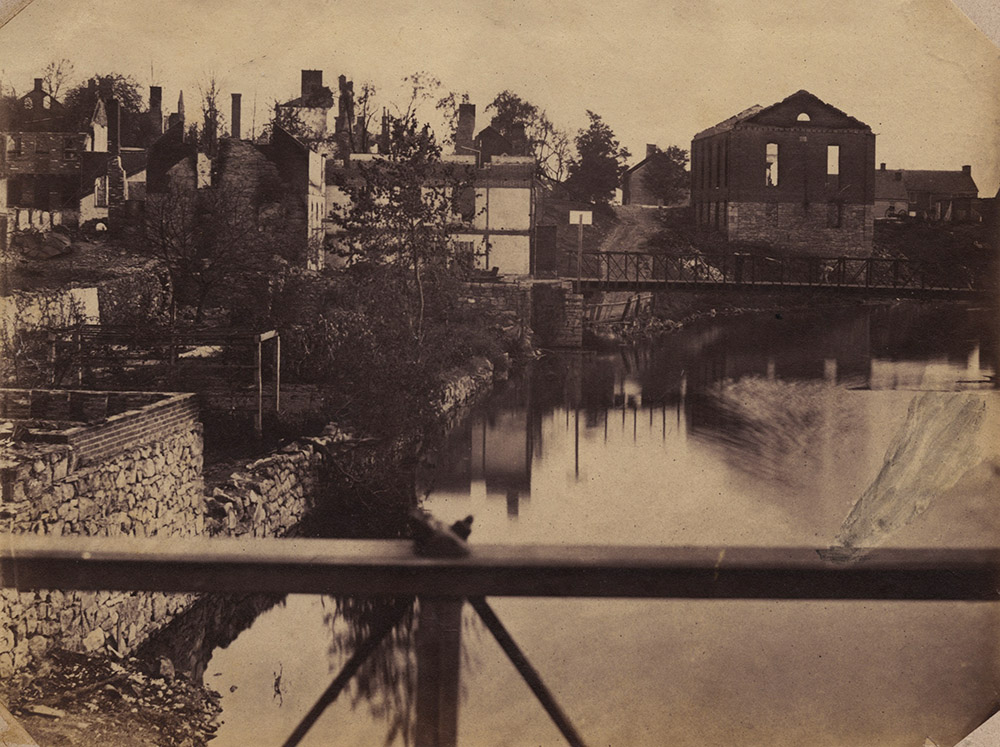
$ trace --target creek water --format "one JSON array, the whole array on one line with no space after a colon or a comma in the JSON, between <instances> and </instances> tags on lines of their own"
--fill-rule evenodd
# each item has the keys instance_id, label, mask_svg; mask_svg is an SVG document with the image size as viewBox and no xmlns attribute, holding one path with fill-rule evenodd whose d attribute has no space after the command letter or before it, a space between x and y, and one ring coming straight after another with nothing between
<instances>
[{"instance_id":1,"label":"creek water","mask_svg":"<svg viewBox=\"0 0 1000 747\"><path fill-rule=\"evenodd\" d=\"M993 387L999 355L994 312L950 304L904 305L706 319L647 347L548 356L476 408L423 460L415 486L424 506L444 522L475 516L471 541L484 543L653 545L978 547L998 544L1000 486L1000 394ZM995 710L1000 700L1000 607L992 603L497 599L489 601L583 737L590 745L892 745L955 744ZM260 613L233 641L203 662L205 682L222 693L223 723L213 745L281 744L337 672L375 613L370 602L292 595ZM469 606L462 612L458 736L459 745L543 745L563 743L557 730ZM407 617L351 686L322 716L303 744L413 744L417 663L413 615Z\"/></svg>"}]
</instances>

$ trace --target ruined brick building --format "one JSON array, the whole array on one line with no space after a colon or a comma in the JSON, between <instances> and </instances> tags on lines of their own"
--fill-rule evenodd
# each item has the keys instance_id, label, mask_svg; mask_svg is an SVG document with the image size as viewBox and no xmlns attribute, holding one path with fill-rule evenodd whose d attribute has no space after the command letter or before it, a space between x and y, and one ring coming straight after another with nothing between
<instances>
[{"instance_id":1,"label":"ruined brick building","mask_svg":"<svg viewBox=\"0 0 1000 747\"><path fill-rule=\"evenodd\" d=\"M364 122L356 119L353 82L348 80L344 75L339 76L337 93L323 85L323 70L301 70L301 95L276 107L276 120L280 126L317 152L331 158L336 156L342 158L351 153L366 152L368 140Z\"/></svg>"},{"instance_id":2,"label":"ruined brick building","mask_svg":"<svg viewBox=\"0 0 1000 747\"><path fill-rule=\"evenodd\" d=\"M768 107L754 106L694 136L691 147L692 208L695 220L703 229L722 233L729 241L766 244L796 252L830 256L870 254L873 243L875 135L869 126L802 89L787 98Z\"/></svg>"},{"instance_id":3,"label":"ruined brick building","mask_svg":"<svg viewBox=\"0 0 1000 747\"><path fill-rule=\"evenodd\" d=\"M323 237L326 194L324 177L325 157L279 126L274 127L267 142L257 143L241 138L241 95L232 94L232 136L219 138L218 151L213 158L203 151L187 127L182 105L170 119L170 127L149 147L147 195L151 205L161 210L164 203L198 199L198 193L228 196L234 208L253 211L253 220L262 229L270 230L289 256L299 256L306 265L314 269L322 268L323 260L320 245Z\"/></svg>"},{"instance_id":4,"label":"ruined brick building","mask_svg":"<svg viewBox=\"0 0 1000 747\"><path fill-rule=\"evenodd\" d=\"M37 78L30 92L0 106L0 230L0 242L15 230L48 230L57 225L78 226L94 220L106 221L116 210L121 217L131 208L125 204L131 200L134 211L144 198L146 169L145 145L162 131L159 87L151 87L149 112L138 115L149 122L132 123L140 139L127 146L122 123L123 112L108 87L99 89L93 78L89 83L90 98L96 102L92 114L83 126L61 102L44 90L43 79Z\"/></svg>"},{"instance_id":5,"label":"ruined brick building","mask_svg":"<svg viewBox=\"0 0 1000 747\"><path fill-rule=\"evenodd\" d=\"M86 144L86 135L75 127L65 107L43 89L43 79L35 78L34 89L0 108L0 223L0 237L6 237L8 230L35 228L50 228L63 222L76 223L76 201L80 186L80 158Z\"/></svg>"}]
</instances>

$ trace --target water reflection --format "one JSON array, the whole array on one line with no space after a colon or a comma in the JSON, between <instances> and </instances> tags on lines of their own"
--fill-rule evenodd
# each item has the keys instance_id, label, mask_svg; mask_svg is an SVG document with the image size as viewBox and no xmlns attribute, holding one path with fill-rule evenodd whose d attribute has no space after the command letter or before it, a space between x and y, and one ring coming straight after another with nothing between
<instances>
[{"instance_id":1,"label":"water reflection","mask_svg":"<svg viewBox=\"0 0 1000 747\"><path fill-rule=\"evenodd\" d=\"M859 308L795 316L739 318L699 324L654 347L548 357L472 413L420 466L416 478L425 506L446 523L474 513L473 543L561 543L777 545L827 546L837 541L917 546L989 545L1000 533L994 497L1000 490L996 395L993 391L998 347L990 315L958 306L903 306L892 308ZM592 743L817 745L955 743L992 710L1000 683L997 605L905 603L802 603L504 599L491 602L583 735ZM412 611L347 691L318 722L306 744L559 744L560 737L508 662L466 609L449 604L425 619ZM376 603L291 596L213 658L209 671L240 679L239 689L223 697L228 729L220 731L219 744L281 742L379 617ZM277 659L260 662L258 675L241 674L257 656L282 650L282 714L270 690ZM251 731L248 726L262 720L269 731ZM901 506L885 497L918 498Z\"/></svg>"}]
</instances>

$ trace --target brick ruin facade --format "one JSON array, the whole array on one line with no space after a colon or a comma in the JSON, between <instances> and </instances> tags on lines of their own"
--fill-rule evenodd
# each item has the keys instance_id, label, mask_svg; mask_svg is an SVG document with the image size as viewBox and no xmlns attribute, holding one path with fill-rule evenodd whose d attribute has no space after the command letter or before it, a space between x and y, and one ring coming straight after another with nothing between
<instances>
[{"instance_id":1,"label":"brick ruin facade","mask_svg":"<svg viewBox=\"0 0 1000 747\"><path fill-rule=\"evenodd\" d=\"M694 136L691 152L692 208L695 220L703 230L723 233L730 242L762 244L815 256L869 255L873 237L875 136L870 127L803 90L768 108L754 107Z\"/></svg>"}]
</instances>

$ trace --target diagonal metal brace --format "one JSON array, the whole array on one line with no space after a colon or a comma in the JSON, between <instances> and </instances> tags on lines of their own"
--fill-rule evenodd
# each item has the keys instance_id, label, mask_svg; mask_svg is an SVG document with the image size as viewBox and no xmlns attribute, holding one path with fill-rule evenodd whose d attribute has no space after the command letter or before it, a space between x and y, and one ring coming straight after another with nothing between
<instances>
[{"instance_id":1,"label":"diagonal metal brace","mask_svg":"<svg viewBox=\"0 0 1000 747\"><path fill-rule=\"evenodd\" d=\"M502 648L567 741L573 747L584 747L584 742L541 679L540 675L536 671L483 597L468 597L469 602Z\"/></svg>"},{"instance_id":2,"label":"diagonal metal brace","mask_svg":"<svg viewBox=\"0 0 1000 747\"><path fill-rule=\"evenodd\" d=\"M382 641L400 621L414 602L411 598L399 603L388 613L383 621L372 630L370 635L356 649L335 678L284 743L282 747L296 747L306 734L326 709L337 697L352 677Z\"/></svg>"}]
</instances>

